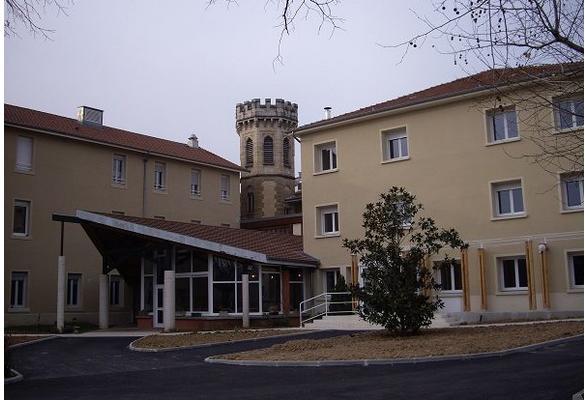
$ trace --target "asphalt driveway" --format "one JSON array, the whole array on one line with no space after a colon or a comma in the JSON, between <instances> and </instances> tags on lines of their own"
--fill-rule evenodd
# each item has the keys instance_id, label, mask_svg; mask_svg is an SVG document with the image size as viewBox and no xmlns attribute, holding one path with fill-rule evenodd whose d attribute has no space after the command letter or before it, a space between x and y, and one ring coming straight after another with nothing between
<instances>
[{"instance_id":1,"label":"asphalt driveway","mask_svg":"<svg viewBox=\"0 0 585 401\"><path fill-rule=\"evenodd\" d=\"M254 367L207 364L202 360L208 356L267 346L288 340L282 338L161 353L139 353L128 350L127 346L132 338L60 338L14 349L12 355L14 365L25 377L25 381L5 386L5 398L10 399L201 399L292 399L374 399L378 398L457 399L467 398L478 399L570 399L573 394L583 389L584 358L582 337L569 342L540 349L499 357L462 361L450 361L391 366L347 367ZM314 338L348 333L328 331L305 335Z\"/></svg>"}]
</instances>

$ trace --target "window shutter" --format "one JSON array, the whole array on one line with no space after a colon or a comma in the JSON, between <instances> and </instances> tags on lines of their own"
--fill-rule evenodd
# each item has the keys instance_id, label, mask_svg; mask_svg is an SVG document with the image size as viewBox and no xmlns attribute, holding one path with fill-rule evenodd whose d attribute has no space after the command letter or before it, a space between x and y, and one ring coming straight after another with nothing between
<instances>
[{"instance_id":1,"label":"window shutter","mask_svg":"<svg viewBox=\"0 0 585 401\"><path fill-rule=\"evenodd\" d=\"M263 146L264 144L263 152L264 160L264 164L269 164L269 165L274 163L273 158L273 139L269 136L265 136L264 141Z\"/></svg>"}]
</instances>

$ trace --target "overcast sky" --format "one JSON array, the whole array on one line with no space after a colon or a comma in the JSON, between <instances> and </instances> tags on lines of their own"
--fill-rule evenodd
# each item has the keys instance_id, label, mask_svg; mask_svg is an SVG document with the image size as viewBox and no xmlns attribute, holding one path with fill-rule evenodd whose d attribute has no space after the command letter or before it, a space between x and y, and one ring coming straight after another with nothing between
<instances>
[{"instance_id":1,"label":"overcast sky","mask_svg":"<svg viewBox=\"0 0 585 401\"><path fill-rule=\"evenodd\" d=\"M273 65L280 31L276 4L263 1L242 1L228 8L221 0L214 6L206 8L206 1L76 0L67 8L68 16L58 15L50 8L43 17L42 25L55 30L50 40L34 37L20 29L20 37L5 38L5 102L74 118L77 106L86 105L103 109L106 125L182 142L193 132L199 137L201 146L239 164L239 145L234 118L236 104L254 98L282 98L299 104L299 124L305 124L323 118L323 106L331 106L335 115L373 104L463 76L464 72L454 65L450 57L437 55L430 47L411 52L402 64L398 64L402 52L378 46L400 41L424 27L408 8L431 14L428 0L404 1L344 1L333 12L346 20L331 38L328 28L317 34L318 20L299 21L294 32L285 38L282 47L283 65Z\"/></svg>"}]
</instances>

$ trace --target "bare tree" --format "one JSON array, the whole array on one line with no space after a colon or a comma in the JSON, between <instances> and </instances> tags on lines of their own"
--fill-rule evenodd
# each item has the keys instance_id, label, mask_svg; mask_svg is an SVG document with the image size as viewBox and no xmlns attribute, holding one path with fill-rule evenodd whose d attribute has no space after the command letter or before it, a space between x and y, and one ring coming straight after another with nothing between
<instances>
[{"instance_id":1,"label":"bare tree","mask_svg":"<svg viewBox=\"0 0 585 401\"><path fill-rule=\"evenodd\" d=\"M67 15L63 0L5 0L5 14L4 31L5 37L14 36L18 36L17 26L21 25L33 35L40 35L45 38L50 38L50 34L54 32L54 30L43 27L40 22L42 16L49 8L56 9L58 14L62 14Z\"/></svg>"}]
</instances>

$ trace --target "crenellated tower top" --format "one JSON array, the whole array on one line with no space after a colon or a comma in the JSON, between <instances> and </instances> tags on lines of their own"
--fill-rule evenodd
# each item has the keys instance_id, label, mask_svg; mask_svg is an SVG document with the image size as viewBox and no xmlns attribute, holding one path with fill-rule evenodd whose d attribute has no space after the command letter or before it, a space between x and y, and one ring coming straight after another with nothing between
<instances>
[{"instance_id":1,"label":"crenellated tower top","mask_svg":"<svg viewBox=\"0 0 585 401\"><path fill-rule=\"evenodd\" d=\"M257 98L236 105L236 128L239 135L243 129L245 129L258 126L263 123L267 125L273 125L277 123L279 127L285 131L291 130L297 127L298 123L298 105L282 99L275 99L274 104L270 98L265 99L264 103L261 103L261 99Z\"/></svg>"}]
</instances>

